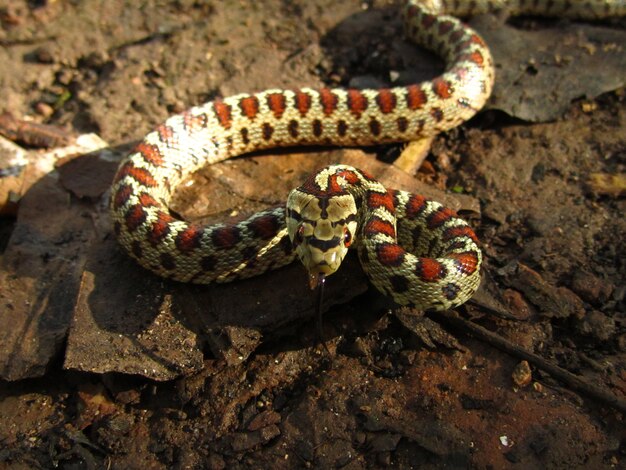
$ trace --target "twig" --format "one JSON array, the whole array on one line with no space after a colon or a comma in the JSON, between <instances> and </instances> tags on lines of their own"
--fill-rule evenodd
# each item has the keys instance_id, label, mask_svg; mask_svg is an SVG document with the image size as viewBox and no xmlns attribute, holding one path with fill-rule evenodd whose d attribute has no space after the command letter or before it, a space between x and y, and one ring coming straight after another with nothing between
<instances>
[{"instance_id":1,"label":"twig","mask_svg":"<svg viewBox=\"0 0 626 470\"><path fill-rule=\"evenodd\" d=\"M437 317L448 324L469 332L475 337L507 353L519 358L526 360L531 363L536 367L548 373L554 378L571 387L576 391L618 410L626 414L626 400L610 393L588 382L582 378L513 343L498 335L472 322L463 319L450 312L444 312Z\"/></svg>"}]
</instances>

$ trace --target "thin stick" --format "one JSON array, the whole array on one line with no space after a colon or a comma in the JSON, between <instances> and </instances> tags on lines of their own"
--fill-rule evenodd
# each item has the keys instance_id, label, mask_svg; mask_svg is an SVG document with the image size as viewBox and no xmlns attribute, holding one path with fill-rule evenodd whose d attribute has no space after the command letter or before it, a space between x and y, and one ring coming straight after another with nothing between
<instances>
[{"instance_id":1,"label":"thin stick","mask_svg":"<svg viewBox=\"0 0 626 470\"><path fill-rule=\"evenodd\" d=\"M526 360L538 368L548 373L556 379L568 385L578 392L605 404L626 414L626 400L610 393L599 387L588 382L581 377L574 374L521 347L490 331L472 322L467 321L449 312L441 312L444 314L438 317L451 325L466 331L470 331L472 335L501 350L516 357Z\"/></svg>"}]
</instances>

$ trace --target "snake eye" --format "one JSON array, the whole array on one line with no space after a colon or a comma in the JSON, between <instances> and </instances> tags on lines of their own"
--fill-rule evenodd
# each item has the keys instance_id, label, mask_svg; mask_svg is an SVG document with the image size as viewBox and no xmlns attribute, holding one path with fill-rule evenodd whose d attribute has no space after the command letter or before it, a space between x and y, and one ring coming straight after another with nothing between
<instances>
[{"instance_id":1,"label":"snake eye","mask_svg":"<svg viewBox=\"0 0 626 470\"><path fill-rule=\"evenodd\" d=\"M343 239L344 245L347 249L348 248L351 246L352 242L352 235L348 228L346 226L344 229Z\"/></svg>"},{"instance_id":2,"label":"snake eye","mask_svg":"<svg viewBox=\"0 0 626 470\"><path fill-rule=\"evenodd\" d=\"M302 243L304 239L304 225L300 224L297 229L294 235L293 241L292 243L294 247L296 247Z\"/></svg>"}]
</instances>

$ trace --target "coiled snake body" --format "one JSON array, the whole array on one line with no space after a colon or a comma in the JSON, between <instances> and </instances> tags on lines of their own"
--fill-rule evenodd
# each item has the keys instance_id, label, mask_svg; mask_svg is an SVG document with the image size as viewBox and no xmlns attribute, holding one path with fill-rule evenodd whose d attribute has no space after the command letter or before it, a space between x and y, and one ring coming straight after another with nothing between
<instances>
[{"instance_id":1,"label":"coiled snake body","mask_svg":"<svg viewBox=\"0 0 626 470\"><path fill-rule=\"evenodd\" d=\"M624 1L594 1L578 2L543 0L449 2L444 0L408 1L404 13L406 34L417 43L435 51L448 64L444 73L430 81L408 86L374 90L330 89L269 90L254 94L242 94L209 102L172 117L149 134L120 165L112 187L110 208L116 234L120 243L141 265L159 275L179 281L199 283L226 282L254 276L289 263L298 256L314 281L335 271L350 245L357 246L361 263L373 284L400 304L426 309L447 309L468 301L479 285L482 256L472 229L451 210L423 197L396 190L388 190L366 173L340 164L322 169L289 195L287 207L266 210L236 224L198 225L176 219L168 212L168 202L178 182L200 167L258 149L309 144L360 145L421 139L452 128L472 117L487 101L494 81L494 68L488 48L477 33L444 11L459 15L468 15L505 6L514 13L524 12L592 18L624 14Z\"/></svg>"}]
</instances>

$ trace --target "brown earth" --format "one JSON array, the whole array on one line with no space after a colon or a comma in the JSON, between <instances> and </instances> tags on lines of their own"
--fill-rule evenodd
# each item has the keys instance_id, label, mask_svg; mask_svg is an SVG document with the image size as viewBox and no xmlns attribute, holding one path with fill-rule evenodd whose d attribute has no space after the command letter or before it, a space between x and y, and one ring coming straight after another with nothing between
<instances>
[{"instance_id":1,"label":"brown earth","mask_svg":"<svg viewBox=\"0 0 626 470\"><path fill-rule=\"evenodd\" d=\"M354 259L329 283L322 332L330 357L319 341L313 303L301 267L293 266L242 283L208 288L167 283L133 265L116 247L106 212L107 188L120 158L147 132L171 114L214 97L273 88L332 85L353 86L388 85L433 77L443 66L437 58L402 41L396 5L388 1L138 2L0 1L1 112L10 112L23 126L2 140L0 182L10 195L0 227L0 468L364 468L583 468L622 467L626 458L624 419L626 387L626 203L624 186L626 138L624 23L612 20L594 24L527 18L507 23L492 14L471 20L492 46L498 69L498 84L488 108L468 124L436 138L416 178L388 164L400 153L401 145L365 149L289 150L233 160L199 172L178 194L173 209L193 220L209 221L244 214L279 203L306 172L327 162L346 161L369 169L394 186L429 193L467 216L479 234L486 257L483 290L456 314L419 316L398 311L369 286ZM509 348L517 346L575 374L577 381L564 379L531 357L529 369L516 352L504 352L471 325L495 332ZM88 131L105 139L59 155L31 147L41 144L62 147Z\"/></svg>"}]
</instances>

